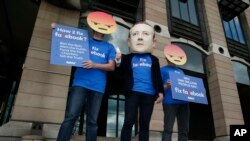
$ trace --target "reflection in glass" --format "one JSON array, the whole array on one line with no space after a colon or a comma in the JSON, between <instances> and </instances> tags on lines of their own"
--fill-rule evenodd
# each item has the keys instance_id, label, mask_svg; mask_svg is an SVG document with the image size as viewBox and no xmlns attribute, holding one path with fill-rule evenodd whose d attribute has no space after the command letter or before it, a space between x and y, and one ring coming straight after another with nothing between
<instances>
[{"instance_id":1,"label":"reflection in glass","mask_svg":"<svg viewBox=\"0 0 250 141\"><path fill-rule=\"evenodd\" d=\"M118 122L118 128L119 134L120 136L120 132L122 129L124 121L124 114L119 114L118 117L119 115Z\"/></svg>"},{"instance_id":2,"label":"reflection in glass","mask_svg":"<svg viewBox=\"0 0 250 141\"><path fill-rule=\"evenodd\" d=\"M190 18L190 22L195 25L198 25L197 15L196 17L197 13L196 15L197 12L196 11L194 0L189 0L188 2L189 8Z\"/></svg>"},{"instance_id":3,"label":"reflection in glass","mask_svg":"<svg viewBox=\"0 0 250 141\"><path fill-rule=\"evenodd\" d=\"M118 101L119 105L118 109L119 107L119 112L120 114L124 114L124 109L125 105L124 101Z\"/></svg>"},{"instance_id":4,"label":"reflection in glass","mask_svg":"<svg viewBox=\"0 0 250 141\"><path fill-rule=\"evenodd\" d=\"M109 102L109 113L113 113L112 114L116 113L116 102L117 104L116 100L110 99Z\"/></svg>"},{"instance_id":5,"label":"reflection in glass","mask_svg":"<svg viewBox=\"0 0 250 141\"><path fill-rule=\"evenodd\" d=\"M244 36L242 31L242 27L241 25L238 17L235 17L235 18L229 21L230 22L223 21L223 24L225 32L227 38L234 40L243 44L245 44L245 41Z\"/></svg>"},{"instance_id":6,"label":"reflection in glass","mask_svg":"<svg viewBox=\"0 0 250 141\"><path fill-rule=\"evenodd\" d=\"M186 44L176 43L172 43L175 44L182 48L185 52L187 57L187 61L185 65L179 66L181 68L188 70L195 71L193 72L198 72L204 74L204 70L203 59L204 58L202 53L196 49Z\"/></svg>"},{"instance_id":7,"label":"reflection in glass","mask_svg":"<svg viewBox=\"0 0 250 141\"><path fill-rule=\"evenodd\" d=\"M106 136L109 137L120 137L121 131L123 125L124 119L124 113L125 99L124 95L110 95L108 102L108 110L107 127ZM135 129L133 126L133 136L135 132Z\"/></svg>"},{"instance_id":8,"label":"reflection in glass","mask_svg":"<svg viewBox=\"0 0 250 141\"><path fill-rule=\"evenodd\" d=\"M228 37L228 38L232 39L232 35L230 29L228 22L223 21L224 28L226 33L226 37Z\"/></svg>"},{"instance_id":9,"label":"reflection in glass","mask_svg":"<svg viewBox=\"0 0 250 141\"><path fill-rule=\"evenodd\" d=\"M189 22L189 15L187 1L186 3L180 2L180 7L181 15L181 19L185 20L185 21Z\"/></svg>"},{"instance_id":10,"label":"reflection in glass","mask_svg":"<svg viewBox=\"0 0 250 141\"><path fill-rule=\"evenodd\" d=\"M244 44L245 43L243 35L239 21L238 17L237 17L233 20L235 21L235 25L237 33L238 33L239 41Z\"/></svg>"},{"instance_id":11,"label":"reflection in glass","mask_svg":"<svg viewBox=\"0 0 250 141\"><path fill-rule=\"evenodd\" d=\"M232 61L234 76L235 79L237 83L241 83L243 84L250 85L250 70L246 65L242 65L244 64L238 62Z\"/></svg>"},{"instance_id":12,"label":"reflection in glass","mask_svg":"<svg viewBox=\"0 0 250 141\"><path fill-rule=\"evenodd\" d=\"M121 49L122 54L128 54L129 52L128 46L127 45L127 41L129 30L129 28L121 25L118 22L117 27L117 28L115 32L109 35L105 35L104 40L105 40L113 44L114 46L119 47L120 51Z\"/></svg>"},{"instance_id":13,"label":"reflection in glass","mask_svg":"<svg viewBox=\"0 0 250 141\"><path fill-rule=\"evenodd\" d=\"M116 128L116 124L112 121L116 121L116 117L115 114L108 114L108 118L107 122L109 129L110 130L114 130L114 132Z\"/></svg>"},{"instance_id":14,"label":"reflection in glass","mask_svg":"<svg viewBox=\"0 0 250 141\"><path fill-rule=\"evenodd\" d=\"M233 39L237 41L239 40L237 34L234 22L234 20L232 20L229 22L230 28L231 26L232 35Z\"/></svg>"},{"instance_id":15,"label":"reflection in glass","mask_svg":"<svg viewBox=\"0 0 250 141\"><path fill-rule=\"evenodd\" d=\"M171 10L171 15L174 17L178 18L195 25L198 25L197 13L196 8L195 1L193 0L189 0L186 2L182 2L179 0L170 0Z\"/></svg>"},{"instance_id":16,"label":"reflection in glass","mask_svg":"<svg viewBox=\"0 0 250 141\"><path fill-rule=\"evenodd\" d=\"M171 8L172 16L178 18L180 18L179 3L178 0L172 0L170 1L171 5Z\"/></svg>"}]
</instances>

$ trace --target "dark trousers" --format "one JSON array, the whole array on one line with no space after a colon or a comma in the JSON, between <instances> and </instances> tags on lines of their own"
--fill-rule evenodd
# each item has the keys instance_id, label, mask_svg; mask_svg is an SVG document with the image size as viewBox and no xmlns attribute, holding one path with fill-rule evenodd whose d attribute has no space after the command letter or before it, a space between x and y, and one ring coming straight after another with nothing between
<instances>
[{"instance_id":1,"label":"dark trousers","mask_svg":"<svg viewBox=\"0 0 250 141\"><path fill-rule=\"evenodd\" d=\"M132 94L128 94L126 95L125 104L125 117L123 127L121 133L121 141L131 141L132 129L132 128L135 123L138 113L138 107L139 109L139 141L149 141L149 126L152 113L154 105L155 97L155 96L147 94L145 94L137 92L133 92Z\"/></svg>"},{"instance_id":2,"label":"dark trousers","mask_svg":"<svg viewBox=\"0 0 250 141\"><path fill-rule=\"evenodd\" d=\"M186 141L188 140L189 124L189 120L190 114L189 105L187 104L165 104L163 105L164 115L164 129L162 137L162 141L170 141L172 140L173 124L174 126L175 117L177 117L178 133L178 141Z\"/></svg>"},{"instance_id":3,"label":"dark trousers","mask_svg":"<svg viewBox=\"0 0 250 141\"><path fill-rule=\"evenodd\" d=\"M58 135L57 141L69 141L71 137L72 133L75 123L79 116L85 101L87 101L87 108L86 135L85 140L88 141L96 141L97 139L97 131L98 127L97 124L97 120L100 108L103 95L98 92L97 92L80 87L75 86L70 89L69 97L67 103L66 113L65 118L62 124L61 125Z\"/></svg>"}]
</instances>

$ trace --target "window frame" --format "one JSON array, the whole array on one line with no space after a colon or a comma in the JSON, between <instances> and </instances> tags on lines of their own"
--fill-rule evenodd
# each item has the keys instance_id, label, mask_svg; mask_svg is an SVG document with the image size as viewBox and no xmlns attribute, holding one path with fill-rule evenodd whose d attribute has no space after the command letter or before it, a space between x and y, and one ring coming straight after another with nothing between
<instances>
[{"instance_id":1,"label":"window frame","mask_svg":"<svg viewBox=\"0 0 250 141\"><path fill-rule=\"evenodd\" d=\"M230 39L236 42L239 42L241 44L246 44L246 40L245 35L243 31L242 24L240 19L238 16L229 21L228 22L222 19L223 23L223 26L226 38ZM228 33L225 27L226 23L229 26L227 26L229 29L229 31ZM233 30L234 29L236 35L235 35L237 39L238 40L234 39L234 35ZM239 24L238 25L240 26L237 26L236 22L235 20L237 19ZM243 41L242 43L240 37L241 35L242 36ZM229 32L229 34L230 34L231 38L227 36ZM241 32L241 34L240 36L240 33L238 32ZM240 31L237 30L241 29L240 30Z\"/></svg>"},{"instance_id":2,"label":"window frame","mask_svg":"<svg viewBox=\"0 0 250 141\"><path fill-rule=\"evenodd\" d=\"M172 13L171 0L166 0L166 8L168 15L167 13L167 18L169 27L169 31L172 37L173 36L174 36L178 38L186 38L186 39L194 41L197 44L201 45L204 48L202 49L208 50L208 46L209 46L207 33L206 28L206 23L204 19L203 11L204 7L204 1L202 0L194 0L194 2L196 9L197 19L198 25L195 25L181 19L179 19L173 16Z\"/></svg>"},{"instance_id":3,"label":"window frame","mask_svg":"<svg viewBox=\"0 0 250 141\"><path fill-rule=\"evenodd\" d=\"M244 44L238 41L236 41L230 38L228 38L226 34L227 34L225 27L224 22L222 15L221 16L221 20L223 28L224 34L227 44L227 45L229 52L230 56L236 56L244 59L249 62L250 62L250 38L249 40L250 34L248 34L249 30L246 25L247 24L246 20L246 16L243 14L242 14L238 16L237 15L239 23L242 33L243 38L245 43ZM248 29L248 31L244 30L247 29Z\"/></svg>"}]
</instances>

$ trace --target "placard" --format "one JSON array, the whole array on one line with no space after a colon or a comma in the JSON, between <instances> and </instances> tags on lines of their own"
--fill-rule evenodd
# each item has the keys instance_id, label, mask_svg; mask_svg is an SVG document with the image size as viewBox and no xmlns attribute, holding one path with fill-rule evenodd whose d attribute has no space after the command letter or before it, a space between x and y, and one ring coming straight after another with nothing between
<instances>
[{"instance_id":1,"label":"placard","mask_svg":"<svg viewBox=\"0 0 250 141\"><path fill-rule=\"evenodd\" d=\"M206 95L206 91L204 87L203 80L200 78L189 76L179 72L180 71L171 71L173 72L169 72L169 74L171 82L171 88L173 100L174 99L186 101L204 104L208 104L207 98Z\"/></svg>"},{"instance_id":2,"label":"placard","mask_svg":"<svg viewBox=\"0 0 250 141\"><path fill-rule=\"evenodd\" d=\"M56 24L56 25L53 29L52 33L51 52L50 63L53 64L69 66L77 66L81 67L83 62L87 60L89 60L89 42L88 31L86 30L68 26Z\"/></svg>"}]
</instances>

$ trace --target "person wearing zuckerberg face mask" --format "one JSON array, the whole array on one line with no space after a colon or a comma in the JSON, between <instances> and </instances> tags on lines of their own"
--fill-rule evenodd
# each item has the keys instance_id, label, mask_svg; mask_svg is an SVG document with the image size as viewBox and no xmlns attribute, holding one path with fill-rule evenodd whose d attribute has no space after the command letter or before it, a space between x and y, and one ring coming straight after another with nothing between
<instances>
[{"instance_id":1,"label":"person wearing zuckerberg face mask","mask_svg":"<svg viewBox=\"0 0 250 141\"><path fill-rule=\"evenodd\" d=\"M121 63L118 69L124 76L124 84L125 104L125 117L124 122L121 133L120 141L130 141L132 133L132 128L135 123L139 111L139 141L149 141L149 125L154 105L154 103L160 103L163 99L163 86L161 78L159 61L157 57L156 57L151 54L156 42L155 37L154 29L148 24L144 22L139 22L134 25L130 30L129 34L128 43L129 49L130 47L131 54L121 56Z\"/></svg>"},{"instance_id":2,"label":"person wearing zuckerberg face mask","mask_svg":"<svg viewBox=\"0 0 250 141\"><path fill-rule=\"evenodd\" d=\"M146 24L137 24L139 25L135 25L131 30L130 33L129 37L130 36L128 43L128 44L130 48L131 52L141 54L147 53L151 53L153 48L154 46L155 48L156 41L153 28Z\"/></svg>"}]
</instances>

